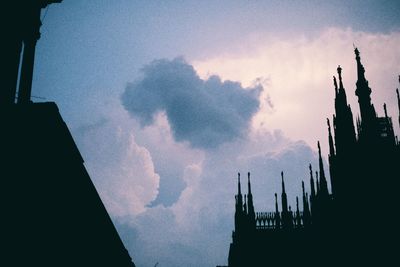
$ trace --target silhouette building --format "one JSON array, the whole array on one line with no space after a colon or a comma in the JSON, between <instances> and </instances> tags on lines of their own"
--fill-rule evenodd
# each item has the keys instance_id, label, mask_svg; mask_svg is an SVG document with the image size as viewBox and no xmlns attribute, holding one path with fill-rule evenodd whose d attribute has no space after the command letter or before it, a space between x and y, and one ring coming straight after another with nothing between
<instances>
[{"instance_id":1,"label":"silhouette building","mask_svg":"<svg viewBox=\"0 0 400 267\"><path fill-rule=\"evenodd\" d=\"M0 145L1 231L0 235L1 249L0 266L135 266L120 238L84 166L84 162L66 125L61 116L55 103L34 103L30 101L35 47L36 43L40 36L40 10L50 4L61 0L21 0L19 1L8 1L4 4L11 20L5 32L2 49L3 54L1 63L5 74L1 79L0 98ZM19 80L18 97L17 86Z\"/></svg>"},{"instance_id":2,"label":"silhouette building","mask_svg":"<svg viewBox=\"0 0 400 267\"><path fill-rule=\"evenodd\" d=\"M367 265L387 266L399 261L397 257L399 234L397 217L399 201L398 197L400 173L400 144L394 133L392 119L387 113L386 104L383 105L384 115L379 118L371 101L371 90L367 81L359 50L355 48L357 71L356 93L361 115L357 116L355 126L351 108L347 101L346 91L342 79L342 67L337 68L338 80L333 76L335 99L335 112L332 122L327 118L329 149L328 156L330 179L329 187L319 142L318 147L319 161L315 173L310 163L309 174L310 192L306 192L304 182L302 182L302 196L296 198L296 204L293 209L289 204L286 195L284 172L281 173L281 195L275 194L275 211L265 212L256 212L253 203L253 197L251 189L250 172L247 178L247 195L242 194L240 174L238 174L238 192L235 198L235 225L229 250L228 263L229 267L242 266L296 266L343 266L352 265L356 266ZM400 96L397 88L397 98L400 112Z\"/></svg>"}]
</instances>

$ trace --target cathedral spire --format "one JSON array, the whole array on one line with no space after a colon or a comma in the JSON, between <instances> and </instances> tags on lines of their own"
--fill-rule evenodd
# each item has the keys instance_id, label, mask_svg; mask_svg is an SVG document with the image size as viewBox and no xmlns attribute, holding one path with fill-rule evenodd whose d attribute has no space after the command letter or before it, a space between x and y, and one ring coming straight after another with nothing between
<instances>
[{"instance_id":1,"label":"cathedral spire","mask_svg":"<svg viewBox=\"0 0 400 267\"><path fill-rule=\"evenodd\" d=\"M324 195L328 195L327 181L325 175L323 163L321 152L320 142L318 141L317 145L318 145L319 160L319 164L320 182L320 187L321 191Z\"/></svg>"},{"instance_id":2,"label":"cathedral spire","mask_svg":"<svg viewBox=\"0 0 400 267\"><path fill-rule=\"evenodd\" d=\"M251 191L250 173L249 171L248 173L248 186L247 203L247 209L249 216L249 217L251 224L255 226L255 213L253 201L253 197Z\"/></svg>"},{"instance_id":3,"label":"cathedral spire","mask_svg":"<svg viewBox=\"0 0 400 267\"><path fill-rule=\"evenodd\" d=\"M241 188L240 177L240 173L238 173L238 195L241 196Z\"/></svg>"},{"instance_id":4,"label":"cathedral spire","mask_svg":"<svg viewBox=\"0 0 400 267\"><path fill-rule=\"evenodd\" d=\"M341 69L340 64L337 69L339 80L339 90L343 90L344 89L343 84L341 72L342 72L342 67Z\"/></svg>"},{"instance_id":5,"label":"cathedral spire","mask_svg":"<svg viewBox=\"0 0 400 267\"><path fill-rule=\"evenodd\" d=\"M331 130L330 122L328 118L327 119L328 130L329 138L328 136L329 140L329 152L330 150L329 154L330 156L334 156L335 154L334 144L332 135Z\"/></svg>"},{"instance_id":6,"label":"cathedral spire","mask_svg":"<svg viewBox=\"0 0 400 267\"><path fill-rule=\"evenodd\" d=\"M248 172L248 195L251 195L251 189L250 176L250 172Z\"/></svg>"},{"instance_id":7,"label":"cathedral spire","mask_svg":"<svg viewBox=\"0 0 400 267\"><path fill-rule=\"evenodd\" d=\"M361 62L360 53L357 47L356 46L354 51L356 56L357 68L357 73L358 81L363 82L367 82L365 78L365 71L364 67Z\"/></svg>"},{"instance_id":8,"label":"cathedral spire","mask_svg":"<svg viewBox=\"0 0 400 267\"><path fill-rule=\"evenodd\" d=\"M383 106L384 110L385 118L388 118L387 109L386 104L385 102Z\"/></svg>"},{"instance_id":9,"label":"cathedral spire","mask_svg":"<svg viewBox=\"0 0 400 267\"><path fill-rule=\"evenodd\" d=\"M313 201L315 197L316 193L315 192L315 186L313 176L312 170L312 166L313 165L309 164L310 175L310 179L311 193L311 201Z\"/></svg>"},{"instance_id":10,"label":"cathedral spire","mask_svg":"<svg viewBox=\"0 0 400 267\"><path fill-rule=\"evenodd\" d=\"M355 52L357 64L357 75L356 90L355 92L358 98L359 105L360 107L361 119L363 126L363 128L367 128L372 127L372 120L376 117L376 113L374 108L371 102L371 90L369 87L368 82L365 77L365 71L364 67L361 62L360 53L358 49L359 48L355 48ZM363 125L366 124L366 127ZM364 129L368 131L370 130Z\"/></svg>"},{"instance_id":11,"label":"cathedral spire","mask_svg":"<svg viewBox=\"0 0 400 267\"><path fill-rule=\"evenodd\" d=\"M335 96L339 95L338 94L338 88L337 81L335 76L333 76L333 79L335 91Z\"/></svg>"},{"instance_id":12,"label":"cathedral spire","mask_svg":"<svg viewBox=\"0 0 400 267\"><path fill-rule=\"evenodd\" d=\"M282 208L282 212L288 212L287 196L285 191L285 187L284 180L283 171L281 172L282 186L282 192L281 196Z\"/></svg>"},{"instance_id":13,"label":"cathedral spire","mask_svg":"<svg viewBox=\"0 0 400 267\"><path fill-rule=\"evenodd\" d=\"M303 205L303 211L306 211L308 205L307 204L307 199L305 191L305 188L304 181L302 181L302 189Z\"/></svg>"}]
</instances>

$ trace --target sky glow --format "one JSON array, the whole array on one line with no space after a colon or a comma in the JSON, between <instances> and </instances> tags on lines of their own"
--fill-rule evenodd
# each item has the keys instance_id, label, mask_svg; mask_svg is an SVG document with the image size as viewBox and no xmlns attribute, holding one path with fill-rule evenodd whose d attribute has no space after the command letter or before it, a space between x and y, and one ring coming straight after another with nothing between
<instances>
[{"instance_id":1,"label":"sky glow","mask_svg":"<svg viewBox=\"0 0 400 267\"><path fill-rule=\"evenodd\" d=\"M82 154L89 173L126 246L137 266L189 266L213 266L226 264L233 226L234 198L237 172L252 172L252 187L256 211L273 210L274 192L280 192L280 172L284 170L289 203L294 206L296 195L301 194L301 180L308 181L308 163L317 166L316 141L321 140L323 156L327 155L327 136L326 117L332 117L334 92L332 78L339 64L343 69L344 86L355 117L360 112L355 94L356 68L352 43L358 46L372 92L372 99L378 114L383 115L382 104L386 102L389 115L397 122L398 111L395 94L400 72L400 5L398 1L310 1L159 1L79 1L65 0L60 4L51 6L41 27L42 38L38 41L32 95L56 102ZM399 125L395 123L395 133L400 134Z\"/></svg>"}]
</instances>

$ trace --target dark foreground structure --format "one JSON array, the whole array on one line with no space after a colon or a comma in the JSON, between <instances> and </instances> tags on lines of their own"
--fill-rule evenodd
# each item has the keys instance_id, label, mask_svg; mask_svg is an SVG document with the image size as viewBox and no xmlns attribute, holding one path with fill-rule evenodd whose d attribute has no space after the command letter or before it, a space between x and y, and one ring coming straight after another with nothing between
<instances>
[{"instance_id":1,"label":"dark foreground structure","mask_svg":"<svg viewBox=\"0 0 400 267\"><path fill-rule=\"evenodd\" d=\"M84 162L65 123L62 118L55 103L32 103L30 99L35 49L36 42L39 38L40 18L40 10L49 4L62 1L28 0L6 2L6 9L12 19L4 36L1 65L5 75L1 78L0 97L0 175L1 200L0 241L1 246L0 266L135 266L123 244L84 166ZM19 80L18 91L16 86ZM22 63L20 68L21 54Z\"/></svg>"},{"instance_id":2,"label":"dark foreground structure","mask_svg":"<svg viewBox=\"0 0 400 267\"><path fill-rule=\"evenodd\" d=\"M355 93L358 98L361 116L356 118L356 127L354 127L353 116L342 81L342 68L338 66L339 85L334 76L335 104L335 112L332 129L328 118L329 157L330 191L324 169L320 146L318 142L319 160L318 170L314 173L310 164L310 192L306 192L303 181L303 193L293 209L288 205L283 172L281 173L282 191L279 198L275 193L275 212L255 212L249 172L248 177L248 193L243 196L241 190L240 173L238 179L238 192L235 198L235 227L230 245L228 263L230 267L243 266L394 266L400 265L399 254L399 224L397 219L399 211L400 145L394 134L392 118L388 116L385 104L383 117L378 116L370 99L371 90L365 77L365 71L361 62L359 50L355 48L358 78ZM400 97L397 89L397 98L400 111Z\"/></svg>"}]
</instances>

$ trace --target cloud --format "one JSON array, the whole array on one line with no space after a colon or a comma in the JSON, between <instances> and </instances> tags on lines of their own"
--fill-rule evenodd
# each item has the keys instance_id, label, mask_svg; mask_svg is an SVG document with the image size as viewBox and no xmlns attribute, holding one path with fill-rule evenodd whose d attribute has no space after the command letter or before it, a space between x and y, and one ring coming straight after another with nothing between
<instances>
[{"instance_id":1,"label":"cloud","mask_svg":"<svg viewBox=\"0 0 400 267\"><path fill-rule=\"evenodd\" d=\"M154 200L158 194L160 177L155 171L154 165L149 151L144 147L138 145L135 141L134 136L130 133L130 129L118 124L118 122L108 118L101 118L99 121L92 124L83 125L73 130L75 136L81 152L84 155L86 167L108 211L116 218L134 214L138 214L144 211L146 206Z\"/></svg>"},{"instance_id":2,"label":"cloud","mask_svg":"<svg viewBox=\"0 0 400 267\"><path fill-rule=\"evenodd\" d=\"M121 97L123 105L130 114L139 120L142 126L147 126L153 124L155 115L161 112L165 113L172 130L174 139L180 142L187 141L193 148L212 148L245 135L249 127L251 119L258 109L259 105L258 97L263 88L259 85L249 88L243 88L240 83L229 81L222 82L218 76L212 76L205 80L200 79L192 66L187 63L180 57L173 60L155 60L142 69L143 75L141 79L127 85L125 91Z\"/></svg>"},{"instance_id":3,"label":"cloud","mask_svg":"<svg viewBox=\"0 0 400 267\"><path fill-rule=\"evenodd\" d=\"M384 35L355 32L349 29L328 29L313 39L295 36L290 39L270 39L252 43L253 50L242 49L243 53L227 54L192 63L203 78L198 77L192 66L180 59L154 61L143 69L142 78L127 86L121 100L106 112L107 117L80 129L79 146L84 156L90 174L107 207L126 246L138 266L154 266L158 261L160 266L213 266L226 264L234 219L234 200L237 172L252 174L252 187L256 211L274 210L274 192L281 193L280 172L284 171L289 203L294 208L296 195L301 195L301 180L306 181L306 191L310 191L308 181L308 163L317 168L316 140L326 141L325 117L333 113L332 77L338 64L342 65L345 85L354 113L357 108L357 101L354 96L355 67L352 43L359 45L375 103L381 103L395 91L400 59L397 50L389 49L400 42L400 35L396 32ZM211 129L202 129L211 115L219 122L226 116L227 125L217 126L214 120L207 123ZM241 113L245 106L242 97L256 108ZM397 109L395 99L388 99L388 107ZM233 136L225 136L224 129L233 128ZM238 80L243 84L222 81L219 79ZM259 83L268 86L268 92L260 89ZM208 149L207 142L216 146L213 150ZM242 191L247 192L246 183L242 184ZM218 73L218 77L209 75L210 72ZM393 116L398 110L388 110ZM195 136L189 129L198 131ZM323 146L323 156L328 150ZM325 163L325 173L330 173Z\"/></svg>"},{"instance_id":4,"label":"cloud","mask_svg":"<svg viewBox=\"0 0 400 267\"><path fill-rule=\"evenodd\" d=\"M355 94L356 73L356 63L353 48L353 43L360 49L361 57L372 92L371 98L378 112L382 117L383 111L382 104L387 103L389 115L396 117L398 113L395 95L395 89L398 85L397 76L400 72L400 52L398 48L400 41L400 31L385 33L374 33L355 31L349 28L329 28L312 37L306 37L301 34L283 38L278 38L271 36L254 36L249 40L216 56L190 61L201 77L205 79L211 74L219 75L222 79L234 79L240 81L244 86L251 85L255 77L265 77L268 81L268 94L273 100L273 108L267 105L262 105L258 113L253 118L253 128L265 127L269 129L280 129L289 137L294 140L304 140L310 145L314 146L317 139L321 139L323 147L327 148L327 131L325 117L332 117L334 110L334 93L332 76L337 74L336 69L339 64L343 69L343 77L348 99L355 117L360 112ZM265 99L267 95L264 89L260 97ZM396 132L400 128L396 125Z\"/></svg>"},{"instance_id":5,"label":"cloud","mask_svg":"<svg viewBox=\"0 0 400 267\"><path fill-rule=\"evenodd\" d=\"M129 239L125 242L130 245L129 250L138 266L153 266L157 261L163 266L214 266L226 263L233 228L234 212L234 195L237 189L237 172L240 171L245 176L247 171L251 171L255 207L257 211L274 210L274 192L280 193L280 171L285 170L286 188L290 205L295 206L295 196L301 194L301 180L308 180L308 163L317 164L317 155L305 142L293 142L284 137L280 131L272 132L264 131L255 133L243 139L221 145L218 149L208 152L203 161L186 166L184 170L184 180L186 185L177 202L170 207L165 207L160 205L149 208L144 212L137 216L117 221L117 228L127 233L125 237ZM247 192L246 182L242 182L242 192Z\"/></svg>"}]
</instances>

